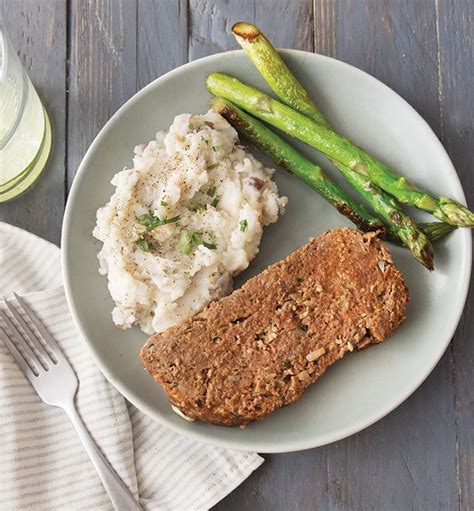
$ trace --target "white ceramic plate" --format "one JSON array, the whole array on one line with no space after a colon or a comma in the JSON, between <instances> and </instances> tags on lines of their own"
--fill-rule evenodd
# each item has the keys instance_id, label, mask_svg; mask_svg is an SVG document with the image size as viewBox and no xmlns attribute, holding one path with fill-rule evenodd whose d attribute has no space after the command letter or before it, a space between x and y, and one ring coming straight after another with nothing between
<instances>
[{"instance_id":1,"label":"white ceramic plate","mask_svg":"<svg viewBox=\"0 0 474 511\"><path fill-rule=\"evenodd\" d=\"M205 77L212 72L225 72L268 91L259 74L240 50L204 58L183 66L158 79L136 94L112 117L94 141L83 160L75 178L67 205L63 229L63 269L67 298L76 323L103 373L127 399L150 416L176 431L199 440L226 447L263 452L293 451L323 445L355 433L383 417L410 396L429 374L444 352L456 328L466 298L471 266L471 238L469 230L460 229L436 245L436 271L431 274L415 261L407 250L392 246L395 261L405 275L411 296L406 322L390 340L363 352L351 354L331 368L321 380L309 388L299 401L244 429L219 427L201 423L188 423L172 412L163 391L142 368L138 355L146 336L137 328L122 331L113 325L111 317L112 303L105 278L98 274L96 255L101 245L92 238L96 210L107 202L113 191L110 180L116 172L131 164L134 145L152 140L156 131L168 127L176 114L187 112L201 113L207 110L210 98L205 87ZM464 201L463 191L452 164L440 143L425 121L398 95L373 77L347 64L325 57L304 52L283 50L282 55L339 131L399 171L433 192ZM280 191L289 197L287 212L277 224L266 228L259 254L246 273L235 282L236 286L328 228L350 224L313 191L281 169L275 174ZM322 157L303 145L297 144L305 153L329 167Z\"/></svg>"}]
</instances>

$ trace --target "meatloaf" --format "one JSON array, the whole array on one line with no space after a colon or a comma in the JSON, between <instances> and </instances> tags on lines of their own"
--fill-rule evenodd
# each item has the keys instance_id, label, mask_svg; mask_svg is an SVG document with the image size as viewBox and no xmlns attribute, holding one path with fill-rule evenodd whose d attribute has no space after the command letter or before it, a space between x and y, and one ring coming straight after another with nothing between
<instances>
[{"instance_id":1,"label":"meatloaf","mask_svg":"<svg viewBox=\"0 0 474 511\"><path fill-rule=\"evenodd\" d=\"M171 403L189 418L226 426L241 425L263 418L273 411L298 399L307 387L321 376L328 367L347 353L381 342L393 333L404 319L409 296L402 274L394 265L388 248L372 233L364 233L348 228L340 228L324 233L290 255L249 280L239 289L223 299L213 302L200 313L178 325L151 337L141 350L141 359L146 369L155 380L162 385Z\"/></svg>"}]
</instances>

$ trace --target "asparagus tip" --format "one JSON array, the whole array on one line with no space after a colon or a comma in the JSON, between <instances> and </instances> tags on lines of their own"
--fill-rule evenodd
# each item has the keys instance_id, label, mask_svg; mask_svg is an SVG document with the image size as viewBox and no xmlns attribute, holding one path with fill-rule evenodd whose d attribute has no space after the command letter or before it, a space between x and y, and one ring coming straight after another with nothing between
<instances>
[{"instance_id":1,"label":"asparagus tip","mask_svg":"<svg viewBox=\"0 0 474 511\"><path fill-rule=\"evenodd\" d=\"M449 224L445 222L431 222L427 223L418 224L423 233L428 237L431 242L436 241L444 237L457 228L456 226Z\"/></svg>"},{"instance_id":2,"label":"asparagus tip","mask_svg":"<svg viewBox=\"0 0 474 511\"><path fill-rule=\"evenodd\" d=\"M446 218L447 222L457 226L464 227L474 227L474 213L466 207L454 200L446 198L440 198L441 205L441 209Z\"/></svg>"},{"instance_id":3,"label":"asparagus tip","mask_svg":"<svg viewBox=\"0 0 474 511\"><path fill-rule=\"evenodd\" d=\"M261 33L259 29L256 26L246 22L236 22L232 28L232 32L238 37L240 37L250 42L258 38Z\"/></svg>"}]
</instances>

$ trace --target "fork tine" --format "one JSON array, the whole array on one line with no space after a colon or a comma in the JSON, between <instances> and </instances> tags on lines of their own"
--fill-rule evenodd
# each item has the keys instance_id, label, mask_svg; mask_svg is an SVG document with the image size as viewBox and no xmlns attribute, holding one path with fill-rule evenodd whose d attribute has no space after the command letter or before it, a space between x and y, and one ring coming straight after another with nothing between
<instances>
[{"instance_id":1,"label":"fork tine","mask_svg":"<svg viewBox=\"0 0 474 511\"><path fill-rule=\"evenodd\" d=\"M55 365L58 361L51 349L51 354L45 347L37 338L35 334L26 322L21 315L9 301L4 297L4 301L12 314L21 326L29 340L31 341L39 352L46 360L46 361L51 360Z\"/></svg>"},{"instance_id":2,"label":"fork tine","mask_svg":"<svg viewBox=\"0 0 474 511\"><path fill-rule=\"evenodd\" d=\"M0 328L0 337L11 354L20 367L23 372L29 381L33 383L33 379L39 376L39 372L35 365L33 369L25 359L21 353L14 344L9 338L1 326Z\"/></svg>"},{"instance_id":3,"label":"fork tine","mask_svg":"<svg viewBox=\"0 0 474 511\"><path fill-rule=\"evenodd\" d=\"M0 315L8 327L10 331L18 346L20 346L26 353L34 364L38 372L44 369L46 369L43 362L32 349L26 340L22 336L17 328L7 315L6 312L0 309Z\"/></svg>"},{"instance_id":4,"label":"fork tine","mask_svg":"<svg viewBox=\"0 0 474 511\"><path fill-rule=\"evenodd\" d=\"M64 355L61 349L58 345L53 337L43 324L36 314L26 301L15 292L13 294L25 313L30 319L37 329L44 341L55 356L59 360L61 357L64 361L65 359Z\"/></svg>"}]
</instances>

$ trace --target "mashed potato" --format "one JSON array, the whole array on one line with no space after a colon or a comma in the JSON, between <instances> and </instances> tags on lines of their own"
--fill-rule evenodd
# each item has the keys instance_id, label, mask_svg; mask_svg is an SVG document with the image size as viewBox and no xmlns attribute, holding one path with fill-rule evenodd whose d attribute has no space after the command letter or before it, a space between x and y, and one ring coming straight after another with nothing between
<instances>
[{"instance_id":1,"label":"mashed potato","mask_svg":"<svg viewBox=\"0 0 474 511\"><path fill-rule=\"evenodd\" d=\"M286 203L286 197L279 197L276 185L271 179L274 170L265 167L239 145L236 131L219 115L211 111L204 115L178 115L168 132L158 132L155 140L135 148L134 167L117 173L111 183L117 188L108 204L97 211L97 224L92 234L104 244L98 256L101 273L108 276L109 290L116 305L112 313L113 321L123 329L137 324L148 334L161 331L197 313L211 301L230 292L233 276L245 269L258 251L264 225L276 222Z\"/></svg>"}]
</instances>

